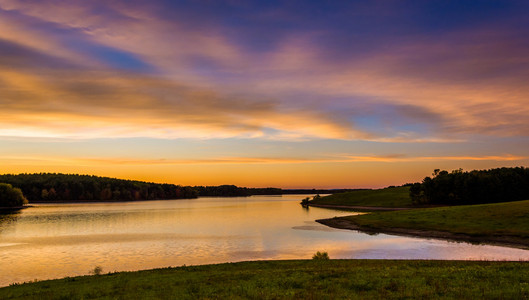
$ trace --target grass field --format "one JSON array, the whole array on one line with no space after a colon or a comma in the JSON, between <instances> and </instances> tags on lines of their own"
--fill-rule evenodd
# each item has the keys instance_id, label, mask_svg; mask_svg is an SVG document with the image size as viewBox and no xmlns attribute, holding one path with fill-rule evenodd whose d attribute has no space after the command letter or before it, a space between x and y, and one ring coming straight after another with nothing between
<instances>
[{"instance_id":1,"label":"grass field","mask_svg":"<svg viewBox=\"0 0 529 300\"><path fill-rule=\"evenodd\" d=\"M475 237L482 237L486 240L501 240L516 239L529 245L529 200L492 204L444 207L386 212L377 212L361 215L349 216L340 218L360 227L370 229L380 229L381 233L386 230L403 229L445 232L453 234L460 234Z\"/></svg>"},{"instance_id":2,"label":"grass field","mask_svg":"<svg viewBox=\"0 0 529 300\"><path fill-rule=\"evenodd\" d=\"M364 206L387 207L413 207L409 193L409 186L403 187L396 187L373 190L361 190L325 196L315 200L310 201L311 204L336 205L345 206Z\"/></svg>"},{"instance_id":3,"label":"grass field","mask_svg":"<svg viewBox=\"0 0 529 300\"><path fill-rule=\"evenodd\" d=\"M0 299L367 299L400 299L404 298L427 299L519 299L529 298L529 263L519 262L422 261L368 260L330 260L324 261L304 260L302 261L262 261L175 268L70 278L11 286L0 289Z\"/></svg>"}]
</instances>

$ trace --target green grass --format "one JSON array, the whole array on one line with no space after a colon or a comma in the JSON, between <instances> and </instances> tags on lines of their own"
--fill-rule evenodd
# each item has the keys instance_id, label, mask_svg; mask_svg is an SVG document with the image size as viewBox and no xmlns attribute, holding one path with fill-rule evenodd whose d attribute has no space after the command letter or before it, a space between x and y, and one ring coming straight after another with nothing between
<instances>
[{"instance_id":1,"label":"green grass","mask_svg":"<svg viewBox=\"0 0 529 300\"><path fill-rule=\"evenodd\" d=\"M227 264L172 268L155 270L70 278L11 286L0 289L0 299L405 299L521 299L529 297L529 264L521 262L420 261L370 260L327 260L321 261L306 260L302 261L262 261Z\"/></svg>"},{"instance_id":2,"label":"green grass","mask_svg":"<svg viewBox=\"0 0 529 300\"><path fill-rule=\"evenodd\" d=\"M517 238L527 239L529 246L529 200L521 201L491 204L428 208L402 211L380 212L375 212L363 215L343 217L357 225L372 228L398 228L441 231L458 234L464 234L474 236L518 237Z\"/></svg>"},{"instance_id":3,"label":"green grass","mask_svg":"<svg viewBox=\"0 0 529 300\"><path fill-rule=\"evenodd\" d=\"M396 187L373 190L362 190L335 194L323 197L310 202L313 204L335 205L346 206L364 206L387 207L413 207L409 193L409 186L404 187Z\"/></svg>"}]
</instances>

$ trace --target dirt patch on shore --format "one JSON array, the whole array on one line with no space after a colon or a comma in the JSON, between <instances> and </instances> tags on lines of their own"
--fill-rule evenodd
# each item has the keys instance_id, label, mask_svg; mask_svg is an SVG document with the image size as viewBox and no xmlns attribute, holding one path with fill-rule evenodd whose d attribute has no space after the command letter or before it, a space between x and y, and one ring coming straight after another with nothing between
<instances>
[{"instance_id":1,"label":"dirt patch on shore","mask_svg":"<svg viewBox=\"0 0 529 300\"><path fill-rule=\"evenodd\" d=\"M516 236L477 236L460 233L454 233L441 231L400 228L376 228L359 225L350 220L344 218L336 217L335 218L315 220L319 223L333 228L354 230L370 234L376 234L380 233L403 236L428 238L446 240L460 242L466 242L474 244L486 244L511 247L525 249L529 250L529 239Z\"/></svg>"}]
</instances>

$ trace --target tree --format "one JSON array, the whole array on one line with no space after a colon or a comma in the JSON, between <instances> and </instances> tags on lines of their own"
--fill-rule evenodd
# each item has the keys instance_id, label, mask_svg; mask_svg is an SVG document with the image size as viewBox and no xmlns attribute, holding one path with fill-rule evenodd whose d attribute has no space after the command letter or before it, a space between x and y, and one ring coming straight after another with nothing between
<instances>
[{"instance_id":1,"label":"tree","mask_svg":"<svg viewBox=\"0 0 529 300\"><path fill-rule=\"evenodd\" d=\"M328 260L330 259L329 256L327 252L322 252L318 251L313 255L312 259L315 260Z\"/></svg>"},{"instance_id":2,"label":"tree","mask_svg":"<svg viewBox=\"0 0 529 300\"><path fill-rule=\"evenodd\" d=\"M490 203L525 200L529 199L529 169L522 167L517 167L513 168L500 168L485 170L474 170L466 173L462 169L454 170L450 173L444 170L436 169L432 172L433 177L425 177L422 183L415 183L410 188L410 196L414 204L461 205Z\"/></svg>"},{"instance_id":3,"label":"tree","mask_svg":"<svg viewBox=\"0 0 529 300\"><path fill-rule=\"evenodd\" d=\"M422 189L422 185L419 183L415 183L410 186L410 191L409 189L410 196L414 205L418 205L427 203L427 199L425 197L424 192Z\"/></svg>"},{"instance_id":4,"label":"tree","mask_svg":"<svg viewBox=\"0 0 529 300\"><path fill-rule=\"evenodd\" d=\"M19 188L15 188L10 184L0 183L0 207L14 207L21 206L28 203L27 199L24 196L22 192Z\"/></svg>"}]
</instances>

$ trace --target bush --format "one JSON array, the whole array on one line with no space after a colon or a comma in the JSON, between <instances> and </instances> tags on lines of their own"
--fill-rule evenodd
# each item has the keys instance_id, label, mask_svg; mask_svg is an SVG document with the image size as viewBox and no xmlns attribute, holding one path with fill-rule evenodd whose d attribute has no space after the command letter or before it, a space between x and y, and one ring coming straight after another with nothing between
<instances>
[{"instance_id":1,"label":"bush","mask_svg":"<svg viewBox=\"0 0 529 300\"><path fill-rule=\"evenodd\" d=\"M93 275L94 275L98 276L102 274L103 270L101 266L97 266L92 270L89 272Z\"/></svg>"},{"instance_id":2,"label":"bush","mask_svg":"<svg viewBox=\"0 0 529 300\"><path fill-rule=\"evenodd\" d=\"M14 207L21 206L28 203L27 199L24 196L22 192L19 188L14 188L12 185L4 183L0 183L0 207Z\"/></svg>"},{"instance_id":3,"label":"bush","mask_svg":"<svg viewBox=\"0 0 529 300\"><path fill-rule=\"evenodd\" d=\"M315 260L328 260L330 259L328 253L326 252L322 252L318 251L317 253L313 255L312 259Z\"/></svg>"}]
</instances>

